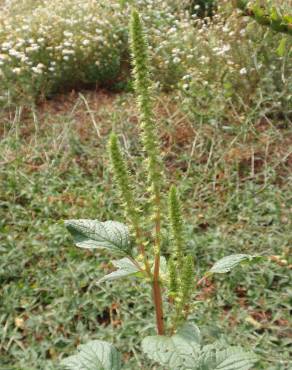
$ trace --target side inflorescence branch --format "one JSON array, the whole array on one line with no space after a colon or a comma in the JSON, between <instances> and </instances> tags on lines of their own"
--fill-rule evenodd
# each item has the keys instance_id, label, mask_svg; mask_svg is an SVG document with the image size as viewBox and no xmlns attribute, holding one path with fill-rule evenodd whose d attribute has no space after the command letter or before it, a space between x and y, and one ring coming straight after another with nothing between
<instances>
[{"instance_id":1,"label":"side inflorescence branch","mask_svg":"<svg viewBox=\"0 0 292 370\"><path fill-rule=\"evenodd\" d=\"M136 204L138 203L134 199L132 185L132 180L128 169L127 164L122 155L116 135L112 134L110 138L109 145L109 149L111 161L112 166L115 178L123 200L126 214L132 226L133 230L135 234L136 240L139 246L140 252L143 258L146 272L150 275L150 269L148 260L146 255L144 246L142 238L142 234L140 228L140 218L139 216L140 212Z\"/></svg>"},{"instance_id":2,"label":"side inflorescence branch","mask_svg":"<svg viewBox=\"0 0 292 370\"><path fill-rule=\"evenodd\" d=\"M175 186L172 186L169 193L169 217L171 228L172 237L175 247L175 255L177 262L178 267L181 268L182 266L182 259L184 255L185 249L185 244L183 226L183 222L181 210L181 204L180 204L176 188Z\"/></svg>"}]
</instances>

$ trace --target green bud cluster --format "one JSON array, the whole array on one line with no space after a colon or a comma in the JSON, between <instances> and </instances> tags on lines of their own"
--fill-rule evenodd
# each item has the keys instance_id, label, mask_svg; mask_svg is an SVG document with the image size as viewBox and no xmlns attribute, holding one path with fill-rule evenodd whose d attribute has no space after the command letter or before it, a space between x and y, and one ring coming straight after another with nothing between
<instances>
[{"instance_id":1,"label":"green bud cluster","mask_svg":"<svg viewBox=\"0 0 292 370\"><path fill-rule=\"evenodd\" d=\"M177 262L178 267L182 267L182 258L184 254L185 250L185 245L183 227L183 221L181 211L181 205L177 193L176 187L172 186L169 193L169 217L171 226L172 238L174 242L175 248L175 255Z\"/></svg>"},{"instance_id":2,"label":"green bud cluster","mask_svg":"<svg viewBox=\"0 0 292 370\"><path fill-rule=\"evenodd\" d=\"M116 134L112 133L109 142L109 149L110 157L114 175L124 203L126 214L132 225L135 231L139 225L139 211L136 207L135 204L132 190L130 174L126 163L122 155Z\"/></svg>"},{"instance_id":3,"label":"green bud cluster","mask_svg":"<svg viewBox=\"0 0 292 370\"><path fill-rule=\"evenodd\" d=\"M181 290L181 295L182 305L185 306L189 301L192 293L194 282L193 283L194 277L194 268L193 257L190 255L186 256L185 255L183 262L183 266L181 276L181 287L180 292Z\"/></svg>"},{"instance_id":4,"label":"green bud cluster","mask_svg":"<svg viewBox=\"0 0 292 370\"><path fill-rule=\"evenodd\" d=\"M185 256L185 243L183 221L180 203L176 187L172 186L169 193L169 216L172 238L175 246L174 255L168 265L170 298L175 298L175 315L173 320L174 328L176 328L185 318L186 314L185 310L191 298L193 287L194 268L193 257L191 256Z\"/></svg>"},{"instance_id":5,"label":"green bud cluster","mask_svg":"<svg viewBox=\"0 0 292 370\"><path fill-rule=\"evenodd\" d=\"M149 71L148 44L140 17L137 11L133 10L130 25L130 39L132 55L134 86L137 98L140 117L140 122L143 133L142 136L143 145L148 157L146 160L148 170L149 178L151 185L151 189L155 197L159 196L162 178L162 163L160 155L158 140L158 134L153 112L153 108L151 92L151 83Z\"/></svg>"},{"instance_id":6,"label":"green bud cluster","mask_svg":"<svg viewBox=\"0 0 292 370\"><path fill-rule=\"evenodd\" d=\"M186 318L187 314L187 307L190 301L193 290L194 280L194 268L193 257L190 255L183 257L183 264L182 268L178 295L176 300L175 311L175 316L173 320L173 324L176 329Z\"/></svg>"},{"instance_id":7,"label":"green bud cluster","mask_svg":"<svg viewBox=\"0 0 292 370\"><path fill-rule=\"evenodd\" d=\"M176 264L172 257L168 263L169 282L169 295L171 298L175 298L177 296L178 290L178 281L177 277Z\"/></svg>"}]
</instances>

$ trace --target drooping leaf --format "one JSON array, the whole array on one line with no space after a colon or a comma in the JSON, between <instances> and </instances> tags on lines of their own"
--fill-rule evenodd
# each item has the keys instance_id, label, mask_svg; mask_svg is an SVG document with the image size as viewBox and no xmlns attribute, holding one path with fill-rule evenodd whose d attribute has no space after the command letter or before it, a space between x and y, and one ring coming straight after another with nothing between
<instances>
[{"instance_id":1,"label":"drooping leaf","mask_svg":"<svg viewBox=\"0 0 292 370\"><path fill-rule=\"evenodd\" d=\"M212 345L204 346L201 353L198 363L198 370L250 370L257 361L257 357L254 353L245 351L239 347L229 347L224 349L220 348L216 348L216 342Z\"/></svg>"},{"instance_id":2,"label":"drooping leaf","mask_svg":"<svg viewBox=\"0 0 292 370\"><path fill-rule=\"evenodd\" d=\"M219 352L216 357L216 366L213 370L248 370L252 368L257 359L254 353L250 352L247 352L242 349L238 347L231 347Z\"/></svg>"},{"instance_id":3,"label":"drooping leaf","mask_svg":"<svg viewBox=\"0 0 292 370\"><path fill-rule=\"evenodd\" d=\"M65 225L73 237L76 245L81 248L96 249L107 249L118 254L129 254L130 248L130 239L128 227L120 222L112 221L100 222L96 220L81 219L79 220L71 220L65 221Z\"/></svg>"},{"instance_id":4,"label":"drooping leaf","mask_svg":"<svg viewBox=\"0 0 292 370\"><path fill-rule=\"evenodd\" d=\"M124 258L116 261L112 261L113 265L117 268L117 270L105 276L98 281L98 283L102 283L102 282L110 280L114 280L134 275L137 275L140 271L140 269L135 265L133 261L132 261L128 258Z\"/></svg>"},{"instance_id":5,"label":"drooping leaf","mask_svg":"<svg viewBox=\"0 0 292 370\"><path fill-rule=\"evenodd\" d=\"M150 336L143 339L142 344L142 348L149 358L172 370L185 369L195 369L195 360L199 355L201 338L199 329L194 324L186 324L178 330L176 334L170 337L164 336Z\"/></svg>"},{"instance_id":6,"label":"drooping leaf","mask_svg":"<svg viewBox=\"0 0 292 370\"><path fill-rule=\"evenodd\" d=\"M246 254L234 254L222 258L222 259L218 260L209 271L209 273L226 273L232 270L233 268L242 263L254 262L258 260L261 260L263 257L256 255L254 256Z\"/></svg>"},{"instance_id":7,"label":"drooping leaf","mask_svg":"<svg viewBox=\"0 0 292 370\"><path fill-rule=\"evenodd\" d=\"M198 345L202 344L201 343L201 335L200 330L195 324L191 323L186 323L178 330L177 335L181 336L186 339L189 343L195 343Z\"/></svg>"},{"instance_id":8,"label":"drooping leaf","mask_svg":"<svg viewBox=\"0 0 292 370\"><path fill-rule=\"evenodd\" d=\"M104 341L95 340L87 343L78 347L78 353L63 360L61 364L65 369L70 370L121 370L121 362L120 355L113 345Z\"/></svg>"}]
</instances>

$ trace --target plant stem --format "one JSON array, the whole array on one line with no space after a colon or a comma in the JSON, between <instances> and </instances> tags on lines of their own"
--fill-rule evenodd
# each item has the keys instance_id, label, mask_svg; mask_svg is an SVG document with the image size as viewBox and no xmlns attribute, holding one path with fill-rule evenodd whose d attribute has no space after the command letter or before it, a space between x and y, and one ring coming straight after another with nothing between
<instances>
[{"instance_id":1,"label":"plant stem","mask_svg":"<svg viewBox=\"0 0 292 370\"><path fill-rule=\"evenodd\" d=\"M163 335L164 333L164 326L163 307L161 289L159 278L160 256L160 254L156 254L155 259L154 271L153 286L153 296L155 309L156 317L156 321L157 331L158 335Z\"/></svg>"},{"instance_id":2,"label":"plant stem","mask_svg":"<svg viewBox=\"0 0 292 370\"><path fill-rule=\"evenodd\" d=\"M196 286L198 287L202 285L210 275L206 275L204 276L197 282Z\"/></svg>"},{"instance_id":3,"label":"plant stem","mask_svg":"<svg viewBox=\"0 0 292 370\"><path fill-rule=\"evenodd\" d=\"M157 331L158 335L164 335L164 324L163 305L161 289L160 282L160 258L161 238L160 234L161 230L161 212L160 195L158 190L156 190L155 195L155 249L154 247L155 254L154 269L153 288L154 302L156 314L156 319Z\"/></svg>"}]
</instances>

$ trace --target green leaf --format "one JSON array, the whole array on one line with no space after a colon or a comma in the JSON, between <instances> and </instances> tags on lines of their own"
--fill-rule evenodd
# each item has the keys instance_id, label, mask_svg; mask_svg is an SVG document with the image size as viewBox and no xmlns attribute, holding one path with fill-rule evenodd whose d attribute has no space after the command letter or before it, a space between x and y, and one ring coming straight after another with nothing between
<instances>
[{"instance_id":1,"label":"green leaf","mask_svg":"<svg viewBox=\"0 0 292 370\"><path fill-rule=\"evenodd\" d=\"M233 268L242 263L254 262L258 260L261 260L263 257L256 255L255 256L244 254L235 254L224 257L215 263L211 269L210 268L209 273L226 273L232 270Z\"/></svg>"},{"instance_id":2,"label":"green leaf","mask_svg":"<svg viewBox=\"0 0 292 370\"><path fill-rule=\"evenodd\" d=\"M96 249L106 249L121 254L127 255L130 251L130 237L128 227L121 223L113 221L100 222L96 220L81 219L79 220L71 220L65 221L65 225L73 237L76 245L81 248Z\"/></svg>"},{"instance_id":3,"label":"green leaf","mask_svg":"<svg viewBox=\"0 0 292 370\"><path fill-rule=\"evenodd\" d=\"M216 342L214 345L208 346L203 347L201 357L200 355L198 370L250 370L257 361L257 357L254 353L245 351L239 347L231 347L224 349L216 348Z\"/></svg>"},{"instance_id":4,"label":"green leaf","mask_svg":"<svg viewBox=\"0 0 292 370\"><path fill-rule=\"evenodd\" d=\"M140 269L128 258L124 258L116 261L112 261L113 265L117 268L117 270L105 276L98 281L98 283L102 283L102 282L110 280L114 280L122 278L133 275L135 275L140 272Z\"/></svg>"},{"instance_id":5,"label":"green leaf","mask_svg":"<svg viewBox=\"0 0 292 370\"><path fill-rule=\"evenodd\" d=\"M104 341L95 340L87 343L78 347L78 353L63 360L61 364L65 369L70 370L121 370L121 364L120 355L113 345Z\"/></svg>"},{"instance_id":6,"label":"green leaf","mask_svg":"<svg viewBox=\"0 0 292 370\"><path fill-rule=\"evenodd\" d=\"M142 350L147 354L149 358L172 370L185 369L195 369L194 365L194 361L199 355L201 338L199 329L194 324L186 324L178 330L176 334L170 337L164 336L150 336L143 339L142 344Z\"/></svg>"}]
</instances>

